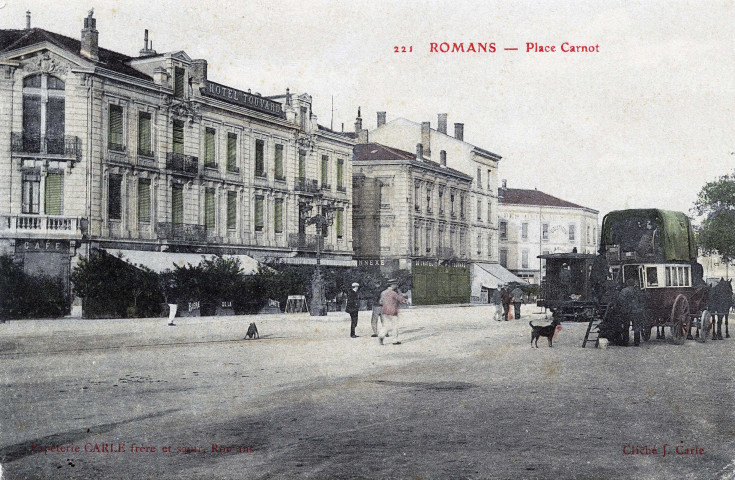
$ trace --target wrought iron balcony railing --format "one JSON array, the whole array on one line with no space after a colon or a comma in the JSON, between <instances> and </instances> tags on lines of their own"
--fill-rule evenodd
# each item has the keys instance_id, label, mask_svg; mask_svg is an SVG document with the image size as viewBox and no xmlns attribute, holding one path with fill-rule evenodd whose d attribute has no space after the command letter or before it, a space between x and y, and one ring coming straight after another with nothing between
<instances>
[{"instance_id":1,"label":"wrought iron balcony railing","mask_svg":"<svg viewBox=\"0 0 735 480\"><path fill-rule=\"evenodd\" d=\"M166 167L171 170L181 173L193 175L198 174L199 166L198 157L171 152L167 152L166 163Z\"/></svg>"},{"instance_id":2,"label":"wrought iron balcony railing","mask_svg":"<svg viewBox=\"0 0 735 480\"><path fill-rule=\"evenodd\" d=\"M207 241L208 237L207 230L205 225L193 224L181 224L169 222L159 222L156 226L156 232L159 239L170 240L175 240L193 242L199 242L203 243Z\"/></svg>"},{"instance_id":3,"label":"wrought iron balcony railing","mask_svg":"<svg viewBox=\"0 0 735 480\"><path fill-rule=\"evenodd\" d=\"M442 258L450 258L455 256L454 249L450 247L437 247L436 249L436 253L437 257Z\"/></svg>"},{"instance_id":4,"label":"wrought iron balcony railing","mask_svg":"<svg viewBox=\"0 0 735 480\"><path fill-rule=\"evenodd\" d=\"M294 189L297 191L311 193L316 193L320 190L319 188L318 181L314 179L309 179L304 177L302 178L296 178L295 185Z\"/></svg>"},{"instance_id":5,"label":"wrought iron balcony railing","mask_svg":"<svg viewBox=\"0 0 735 480\"><path fill-rule=\"evenodd\" d=\"M25 134L21 132L11 132L11 152L23 154L35 154L58 155L79 160L81 157L81 141L77 136L65 135L46 137Z\"/></svg>"},{"instance_id":6,"label":"wrought iron balcony railing","mask_svg":"<svg viewBox=\"0 0 735 480\"><path fill-rule=\"evenodd\" d=\"M336 188L338 192L346 192L346 186L343 185L341 186L338 185Z\"/></svg>"}]
</instances>

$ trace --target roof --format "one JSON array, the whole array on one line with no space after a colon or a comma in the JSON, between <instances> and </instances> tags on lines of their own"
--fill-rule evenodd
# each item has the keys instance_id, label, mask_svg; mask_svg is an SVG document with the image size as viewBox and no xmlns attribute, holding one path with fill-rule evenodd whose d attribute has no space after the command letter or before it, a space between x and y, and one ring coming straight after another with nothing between
<instances>
[{"instance_id":1,"label":"roof","mask_svg":"<svg viewBox=\"0 0 735 480\"><path fill-rule=\"evenodd\" d=\"M520 205L575 208L591 210L598 214L597 211L553 196L537 190L504 188L506 189L500 189L499 199L499 203L507 205Z\"/></svg>"},{"instance_id":2,"label":"roof","mask_svg":"<svg viewBox=\"0 0 735 480\"><path fill-rule=\"evenodd\" d=\"M5 52L45 42L55 45L76 55L80 55L81 45L81 40L69 37L38 28L20 30L0 30L0 52ZM99 47L98 51L99 61L92 63L103 68L137 78L152 81L151 77L129 65L129 62L134 58L123 54Z\"/></svg>"},{"instance_id":3,"label":"roof","mask_svg":"<svg viewBox=\"0 0 735 480\"><path fill-rule=\"evenodd\" d=\"M377 143L369 143L365 144L357 144L354 148L354 160L359 161L372 161L376 162L383 161L399 160L406 161L415 161L448 171L455 175L459 175L466 178L471 178L471 177L459 171L449 167L443 166L435 162L425 159L419 161L416 157L416 154Z\"/></svg>"}]
</instances>

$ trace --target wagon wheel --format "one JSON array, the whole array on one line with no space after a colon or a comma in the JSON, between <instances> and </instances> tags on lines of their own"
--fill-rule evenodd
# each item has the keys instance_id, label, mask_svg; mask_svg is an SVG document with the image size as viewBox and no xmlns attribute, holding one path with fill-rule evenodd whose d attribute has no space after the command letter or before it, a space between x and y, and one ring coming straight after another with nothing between
<instances>
[{"instance_id":1,"label":"wagon wheel","mask_svg":"<svg viewBox=\"0 0 735 480\"><path fill-rule=\"evenodd\" d=\"M703 343L706 342L709 338L710 331L713 329L713 325L712 316L708 310L704 310L701 315L700 320L700 327L699 336L698 340Z\"/></svg>"},{"instance_id":2,"label":"wagon wheel","mask_svg":"<svg viewBox=\"0 0 735 480\"><path fill-rule=\"evenodd\" d=\"M679 294L676 298L673 304L670 319L671 325L671 333L674 343L678 344L682 344L686 338L688 333L690 321L689 314L689 303L687 299L683 294Z\"/></svg>"}]
</instances>

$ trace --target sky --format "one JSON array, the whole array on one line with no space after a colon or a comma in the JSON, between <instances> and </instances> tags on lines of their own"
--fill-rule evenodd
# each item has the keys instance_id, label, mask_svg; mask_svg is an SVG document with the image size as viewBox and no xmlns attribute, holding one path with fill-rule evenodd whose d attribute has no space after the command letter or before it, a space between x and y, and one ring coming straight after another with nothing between
<instances>
[{"instance_id":1,"label":"sky","mask_svg":"<svg viewBox=\"0 0 735 480\"><path fill-rule=\"evenodd\" d=\"M0 0L0 28L24 28L26 9L32 12L32 26L79 38L83 19L93 6L101 46L133 56L143 47L143 31L147 28L155 50L160 52L184 50L193 58L207 59L209 80L267 95L308 92L313 98L313 110L322 125L353 130L357 107L361 107L364 128L374 129L377 111L386 111L388 121L400 117L436 125L438 113L447 113L451 133L453 122L465 123L464 140L502 156L498 174L512 188L533 188L604 213L622 208L664 208L689 212L702 185L735 170L735 34L735 3L731 1L504 1L500 2L426 1L348 1L208 0L34 1ZM431 43L495 42L495 53L431 53ZM600 46L596 53L566 53L559 51L562 44ZM556 48L555 52L526 52L527 42ZM396 47L412 47L412 52L394 53Z\"/></svg>"}]
</instances>

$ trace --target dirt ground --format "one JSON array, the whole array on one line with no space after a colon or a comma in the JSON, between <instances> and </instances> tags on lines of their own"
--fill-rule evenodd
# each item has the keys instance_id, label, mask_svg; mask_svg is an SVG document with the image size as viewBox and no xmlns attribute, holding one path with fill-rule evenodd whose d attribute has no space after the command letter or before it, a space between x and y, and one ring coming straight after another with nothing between
<instances>
[{"instance_id":1,"label":"dirt ground","mask_svg":"<svg viewBox=\"0 0 735 480\"><path fill-rule=\"evenodd\" d=\"M349 323L344 313L316 319L305 314L177 319L177 327L166 327L166 319L18 321L0 324L0 456L4 479L67 478L235 479L246 478L548 478L735 479L735 385L733 381L733 340L677 345L654 340L641 347L580 348L586 324L565 323L551 349L542 338L538 349L530 347L529 319L544 322L536 307L526 306L522 320L493 322L491 307L412 308L401 313L400 345L381 346L370 334L370 312L361 312L357 339L349 339ZM257 323L261 340L242 340L251 320Z\"/></svg>"}]
</instances>

